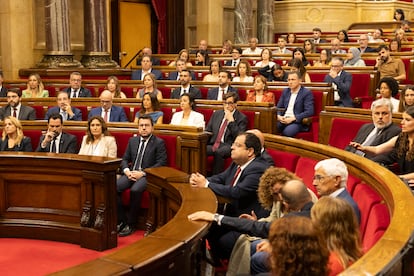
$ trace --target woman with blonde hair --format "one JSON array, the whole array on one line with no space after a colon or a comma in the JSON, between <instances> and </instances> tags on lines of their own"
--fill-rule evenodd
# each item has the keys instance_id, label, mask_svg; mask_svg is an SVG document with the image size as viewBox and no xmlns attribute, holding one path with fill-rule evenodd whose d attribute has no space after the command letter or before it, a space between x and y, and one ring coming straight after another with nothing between
<instances>
[{"instance_id":1,"label":"woman with blonde hair","mask_svg":"<svg viewBox=\"0 0 414 276\"><path fill-rule=\"evenodd\" d=\"M107 80L107 83L105 89L110 91L112 93L112 97L115 98L127 98L125 94L121 91L119 80L116 76L109 76Z\"/></svg>"},{"instance_id":2,"label":"woman with blonde hair","mask_svg":"<svg viewBox=\"0 0 414 276\"><path fill-rule=\"evenodd\" d=\"M39 74L34 73L29 76L27 84L27 89L23 90L22 93L22 97L25 98L34 98L49 97L49 93L48 91L44 89L44 85L39 75Z\"/></svg>"},{"instance_id":3,"label":"woman with blonde hair","mask_svg":"<svg viewBox=\"0 0 414 276\"><path fill-rule=\"evenodd\" d=\"M319 227L323 236L327 243L327 247L330 252L328 268L329 268L329 275L336 275L346 269L360 258L363 254L361 246L358 221L353 208L348 202L341 198L326 196L319 199L319 201L311 208L311 218L314 224Z\"/></svg>"},{"instance_id":4,"label":"woman with blonde hair","mask_svg":"<svg viewBox=\"0 0 414 276\"><path fill-rule=\"evenodd\" d=\"M254 78L252 76L251 66L250 66L249 62L245 61L246 60L241 60L238 64L236 68L236 75L233 79L232 81L235 82L253 82Z\"/></svg>"},{"instance_id":5,"label":"woman with blonde hair","mask_svg":"<svg viewBox=\"0 0 414 276\"><path fill-rule=\"evenodd\" d=\"M13 116L9 116L4 119L4 124L3 128L2 139L0 147L0 151L16 151L31 152L33 151L30 137L24 136L22 126L19 120Z\"/></svg>"},{"instance_id":6,"label":"woman with blonde hair","mask_svg":"<svg viewBox=\"0 0 414 276\"><path fill-rule=\"evenodd\" d=\"M101 116L93 116L88 120L88 124L86 134L83 138L81 148L79 152L79 155L104 156L105 157L117 157L117 146L115 138L109 134L106 124L104 120Z\"/></svg>"},{"instance_id":7,"label":"woman with blonde hair","mask_svg":"<svg viewBox=\"0 0 414 276\"><path fill-rule=\"evenodd\" d=\"M159 100L163 98L161 91L157 89L156 79L155 75L151 73L148 73L144 75L143 81L144 87L138 90L138 92L136 96L137 99L142 99L143 95L146 93L153 93Z\"/></svg>"},{"instance_id":8,"label":"woman with blonde hair","mask_svg":"<svg viewBox=\"0 0 414 276\"><path fill-rule=\"evenodd\" d=\"M169 63L169 66L176 66L176 62L181 59L181 60L185 60L187 68L193 66L190 60L190 54L188 50L187 49L183 49L179 51L177 58L173 61Z\"/></svg>"}]
</instances>

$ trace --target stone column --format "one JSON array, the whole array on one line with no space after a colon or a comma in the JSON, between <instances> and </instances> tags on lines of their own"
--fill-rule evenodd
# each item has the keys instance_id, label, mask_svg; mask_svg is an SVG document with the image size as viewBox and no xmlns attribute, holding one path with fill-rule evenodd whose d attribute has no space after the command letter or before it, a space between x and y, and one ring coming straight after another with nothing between
<instances>
[{"instance_id":1,"label":"stone column","mask_svg":"<svg viewBox=\"0 0 414 276\"><path fill-rule=\"evenodd\" d=\"M47 51L41 62L37 63L37 67L42 68L74 67L81 67L80 62L73 59L74 55L70 52L70 38L69 13L68 0L45 0L45 33L46 37L45 42Z\"/></svg>"},{"instance_id":2,"label":"stone column","mask_svg":"<svg viewBox=\"0 0 414 276\"><path fill-rule=\"evenodd\" d=\"M107 22L106 1L98 0L84 0L84 27L85 31L84 34L85 52L82 56L81 62L85 67L92 68L102 68L119 67L115 61L111 60L111 56L108 51L107 28Z\"/></svg>"},{"instance_id":3,"label":"stone column","mask_svg":"<svg viewBox=\"0 0 414 276\"><path fill-rule=\"evenodd\" d=\"M256 2L258 6L257 9L257 14L258 38L259 42L268 44L270 43L274 43L274 24L273 20L274 6L274 0L260 0Z\"/></svg>"},{"instance_id":4,"label":"stone column","mask_svg":"<svg viewBox=\"0 0 414 276\"><path fill-rule=\"evenodd\" d=\"M253 36L252 16L253 12L252 1L250 0L235 0L235 36L234 38L235 44L247 44L249 37ZM257 1L261 2L262 0Z\"/></svg>"}]
</instances>

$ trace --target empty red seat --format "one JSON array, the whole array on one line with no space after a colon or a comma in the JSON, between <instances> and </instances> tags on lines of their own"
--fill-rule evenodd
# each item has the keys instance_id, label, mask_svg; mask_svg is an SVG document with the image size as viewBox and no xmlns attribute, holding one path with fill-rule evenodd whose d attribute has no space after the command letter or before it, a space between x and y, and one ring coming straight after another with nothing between
<instances>
[{"instance_id":1,"label":"empty red seat","mask_svg":"<svg viewBox=\"0 0 414 276\"><path fill-rule=\"evenodd\" d=\"M280 167L286 168L288 170L292 172L295 172L295 170L299 156L295 154L287 152L285 152L273 149L265 149L268 153L273 159L275 163L275 166Z\"/></svg>"},{"instance_id":2,"label":"empty red seat","mask_svg":"<svg viewBox=\"0 0 414 276\"><path fill-rule=\"evenodd\" d=\"M362 243L363 251L366 252L371 249L371 248L382 236L388 227L390 220L390 215L389 211L387 207L384 203L380 203L372 206L371 210L369 214L367 223L365 231L362 237Z\"/></svg>"},{"instance_id":3,"label":"empty red seat","mask_svg":"<svg viewBox=\"0 0 414 276\"><path fill-rule=\"evenodd\" d=\"M302 179L306 186L311 190L318 196L316 189L313 184L314 170L315 165L319 161L306 157L299 157L295 170L295 174Z\"/></svg>"},{"instance_id":4,"label":"empty red seat","mask_svg":"<svg viewBox=\"0 0 414 276\"><path fill-rule=\"evenodd\" d=\"M357 120L342 118L333 118L332 123L331 129L329 137L329 145L341 149L343 149L353 140L361 126L369 122L367 121Z\"/></svg>"}]
</instances>

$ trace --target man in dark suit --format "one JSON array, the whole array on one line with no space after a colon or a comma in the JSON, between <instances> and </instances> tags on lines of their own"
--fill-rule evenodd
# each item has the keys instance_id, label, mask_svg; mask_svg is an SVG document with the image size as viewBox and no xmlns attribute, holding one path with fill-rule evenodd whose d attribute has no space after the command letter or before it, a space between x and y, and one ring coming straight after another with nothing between
<instances>
[{"instance_id":1,"label":"man in dark suit","mask_svg":"<svg viewBox=\"0 0 414 276\"><path fill-rule=\"evenodd\" d=\"M190 72L187 70L182 70L180 74L180 79L181 87L175 88L171 94L171 99L180 99L180 96L185 93L189 93L194 99L201 99L202 97L201 93L199 89L191 85L191 82L192 78Z\"/></svg>"},{"instance_id":2,"label":"man in dark suit","mask_svg":"<svg viewBox=\"0 0 414 276\"><path fill-rule=\"evenodd\" d=\"M162 75L161 71L153 69L152 70L152 66L151 57L147 55L143 55L141 63L141 69L133 71L132 74L131 79L134 80L143 80L144 76L148 73L150 73L154 74L155 78L158 80L162 79Z\"/></svg>"},{"instance_id":3,"label":"man in dark suit","mask_svg":"<svg viewBox=\"0 0 414 276\"><path fill-rule=\"evenodd\" d=\"M128 145L121 162L121 168L123 175L117 180L118 206L118 230L119 236L127 236L131 234L135 231L138 216L138 212L140 208L140 201L142 193L146 188L147 183L145 169L153 167L165 166L167 163L167 153L164 141L152 134L154 129L152 118L146 115L141 115L138 120L138 131L140 136L130 138ZM122 192L130 187L130 203L128 216L122 205Z\"/></svg>"},{"instance_id":4,"label":"man in dark suit","mask_svg":"<svg viewBox=\"0 0 414 276\"><path fill-rule=\"evenodd\" d=\"M378 51L376 48L371 48L373 47L368 46L369 40L369 38L367 34L361 34L359 39L358 41L360 45L360 47L358 49L360 50L361 54L366 53L374 53Z\"/></svg>"},{"instance_id":5,"label":"man in dark suit","mask_svg":"<svg viewBox=\"0 0 414 276\"><path fill-rule=\"evenodd\" d=\"M57 106L49 108L45 116L45 120L48 120L51 115L52 114L57 113L61 114L64 121L68 120L75 121L82 121L82 113L80 109L71 106L71 100L68 96L68 94L64 91L59 91L57 95Z\"/></svg>"},{"instance_id":6,"label":"man in dark suit","mask_svg":"<svg viewBox=\"0 0 414 276\"><path fill-rule=\"evenodd\" d=\"M324 39L321 39L322 32L320 28L318 27L314 27L312 31L313 31L313 43L316 44L322 43L326 43L328 42Z\"/></svg>"},{"instance_id":7,"label":"man in dark suit","mask_svg":"<svg viewBox=\"0 0 414 276\"><path fill-rule=\"evenodd\" d=\"M242 49L240 48L233 48L231 52L232 58L233 59L225 61L224 65L226 66L230 66L235 67L239 64L240 60L240 56L242 55Z\"/></svg>"},{"instance_id":8,"label":"man in dark suit","mask_svg":"<svg viewBox=\"0 0 414 276\"><path fill-rule=\"evenodd\" d=\"M7 88L4 87L3 84L4 79L3 74L2 70L1 72L0 70L0 97L6 97L7 95Z\"/></svg>"},{"instance_id":9,"label":"man in dark suit","mask_svg":"<svg viewBox=\"0 0 414 276\"><path fill-rule=\"evenodd\" d=\"M157 58L152 56L152 49L148 47L146 47L142 49L142 55L146 55L150 56L152 64L152 65L157 66L161 65L160 64L160 59ZM136 63L138 67L139 66L140 66L142 61L142 57L140 58L138 58Z\"/></svg>"},{"instance_id":10,"label":"man in dark suit","mask_svg":"<svg viewBox=\"0 0 414 276\"><path fill-rule=\"evenodd\" d=\"M82 77L80 73L78 72L72 72L70 76L70 87L69 87L63 90L67 92L70 98L90 97L92 97L92 94L90 90L81 86L82 82Z\"/></svg>"},{"instance_id":11,"label":"man in dark suit","mask_svg":"<svg viewBox=\"0 0 414 276\"><path fill-rule=\"evenodd\" d=\"M212 133L212 134L207 144L207 156L214 156L214 160L213 164L212 173L216 174L223 171L224 167L224 162L226 158L230 157L232 144L238 135L247 130L247 117L237 109L238 95L232 91L224 95L223 110L218 110L213 113L206 127L206 131Z\"/></svg>"},{"instance_id":12,"label":"man in dark suit","mask_svg":"<svg viewBox=\"0 0 414 276\"><path fill-rule=\"evenodd\" d=\"M231 155L233 162L231 166L221 173L207 178L198 173L192 173L189 180L192 187L197 188L210 188L216 195L230 199L223 210L223 215L234 217L238 217L242 214L255 212L259 218L269 215L259 204L257 196L257 190L260 177L269 166L260 156L261 146L259 138L255 135L251 133L241 133L236 138L231 148ZM226 228L212 227L209 232L208 239L215 257L229 258L232 248L240 233L233 232Z\"/></svg>"},{"instance_id":13,"label":"man in dark suit","mask_svg":"<svg viewBox=\"0 0 414 276\"><path fill-rule=\"evenodd\" d=\"M329 74L324 77L324 82L331 84L334 89L334 95L335 105L349 107L353 107L352 100L350 94L350 90L352 83L352 75L344 70L343 69L343 58L339 57L332 58L331 68Z\"/></svg>"},{"instance_id":14,"label":"man in dark suit","mask_svg":"<svg viewBox=\"0 0 414 276\"><path fill-rule=\"evenodd\" d=\"M299 71L291 71L288 75L288 88L283 89L282 95L277 104L278 111L277 120L278 118L277 126L279 133L285 136L294 137L299 131L308 131L310 128L302 123L303 119L314 115L314 102L313 95L310 90L300 85L301 78ZM290 101L291 97L295 97L295 101Z\"/></svg>"},{"instance_id":15,"label":"man in dark suit","mask_svg":"<svg viewBox=\"0 0 414 276\"><path fill-rule=\"evenodd\" d=\"M9 116L13 116L19 119L20 120L36 120L36 114L35 109L29 106L22 105L21 102L21 94L22 96L20 89L16 88L12 88L7 91L7 101L9 103L5 106L0 108L0 120L4 120L5 117Z\"/></svg>"},{"instance_id":16,"label":"man in dark suit","mask_svg":"<svg viewBox=\"0 0 414 276\"><path fill-rule=\"evenodd\" d=\"M390 100L382 98L373 102L371 106L372 116L372 123L364 124L359 130L352 142L360 144L364 146L376 146L386 142L390 139L396 136L401 132L401 128L392 122L392 105ZM351 144L346 147L345 150L364 156L369 159L373 159L375 156L365 153L356 149Z\"/></svg>"},{"instance_id":17,"label":"man in dark suit","mask_svg":"<svg viewBox=\"0 0 414 276\"><path fill-rule=\"evenodd\" d=\"M129 121L127 117L123 108L118 106L114 106L113 103L112 93L108 90L104 90L101 94L100 97L101 107L97 107L92 109L89 113L88 115L88 119L94 116L100 116L105 119L103 120L106 122L127 122Z\"/></svg>"},{"instance_id":18,"label":"man in dark suit","mask_svg":"<svg viewBox=\"0 0 414 276\"><path fill-rule=\"evenodd\" d=\"M63 120L62 116L58 113L54 113L49 117L48 122L48 129L45 135L41 136L39 144L36 150L38 152L68 153L78 153L78 149L77 140L76 136L66 133L62 131L63 127Z\"/></svg>"},{"instance_id":19,"label":"man in dark suit","mask_svg":"<svg viewBox=\"0 0 414 276\"><path fill-rule=\"evenodd\" d=\"M178 59L176 62L176 71L172 72L169 73L168 78L170 80L180 80L180 74L183 70L187 70L186 61L183 59ZM195 76L194 72L190 71L189 72L190 74L192 79L195 79Z\"/></svg>"},{"instance_id":20,"label":"man in dark suit","mask_svg":"<svg viewBox=\"0 0 414 276\"><path fill-rule=\"evenodd\" d=\"M354 208L355 213L359 223L360 221L360 211L358 206L349 193L346 189L347 182L348 178L348 171L345 163L340 160L336 158L331 158L320 161L316 164L314 168L315 170L313 184L315 187L319 196L329 196L342 198L348 202Z\"/></svg>"},{"instance_id":21,"label":"man in dark suit","mask_svg":"<svg viewBox=\"0 0 414 276\"><path fill-rule=\"evenodd\" d=\"M259 139L261 143L261 158L263 158L269 165L270 166L274 166L274 161L272 157L269 154L264 147L265 142L263 133L260 130L256 129L249 129L251 130L247 130L246 132L255 134Z\"/></svg>"},{"instance_id":22,"label":"man in dark suit","mask_svg":"<svg viewBox=\"0 0 414 276\"><path fill-rule=\"evenodd\" d=\"M225 71L223 70L219 72L218 81L219 87L214 88L210 88L208 91L207 98L209 100L217 100L221 101L224 99L224 95L229 92L234 92L238 95L237 89L233 87L230 85L231 81L231 76L229 71Z\"/></svg>"}]
</instances>

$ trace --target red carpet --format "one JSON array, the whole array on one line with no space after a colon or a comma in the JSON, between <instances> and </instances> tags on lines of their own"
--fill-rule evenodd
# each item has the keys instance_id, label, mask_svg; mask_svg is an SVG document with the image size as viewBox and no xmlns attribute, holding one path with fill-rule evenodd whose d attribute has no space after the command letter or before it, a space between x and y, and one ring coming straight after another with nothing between
<instances>
[{"instance_id":1,"label":"red carpet","mask_svg":"<svg viewBox=\"0 0 414 276\"><path fill-rule=\"evenodd\" d=\"M121 248L142 238L145 231L138 231L128 237L118 238L118 247L116 248L100 252L82 248L78 245L65 243L39 240L0 238L0 275L5 276L18 276L22 275L33 276L38 276L45 275L98 258Z\"/></svg>"}]
</instances>

